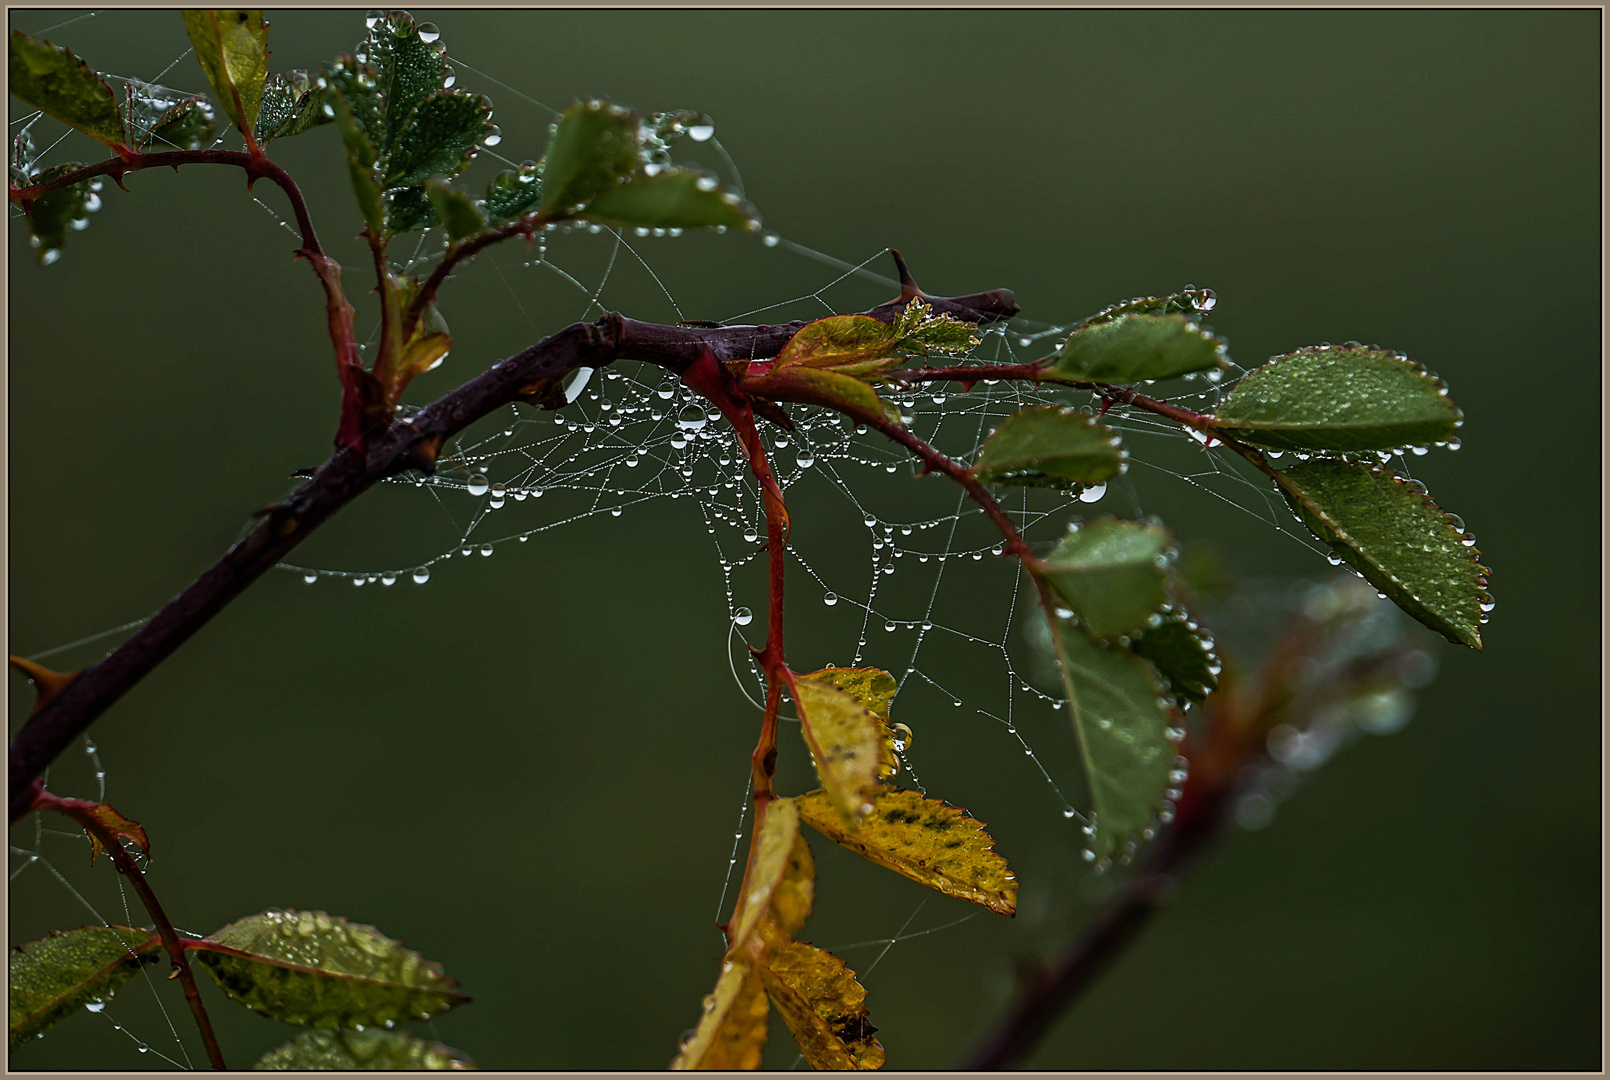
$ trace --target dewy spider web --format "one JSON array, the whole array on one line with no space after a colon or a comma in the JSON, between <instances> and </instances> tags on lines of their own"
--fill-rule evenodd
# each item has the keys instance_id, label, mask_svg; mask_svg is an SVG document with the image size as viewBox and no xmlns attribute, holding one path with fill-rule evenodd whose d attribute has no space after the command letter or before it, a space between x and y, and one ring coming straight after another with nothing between
<instances>
[{"instance_id":1,"label":"dewy spider web","mask_svg":"<svg viewBox=\"0 0 1610 1080\"><path fill-rule=\"evenodd\" d=\"M905 450L824 410L794 408L795 432L763 424L764 441L797 523L819 513L848 517L866 536L858 559L846 557L843 543L819 544L805 527L791 536L789 604L829 608L841 633L837 665L886 667L899 683L894 720L912 722L920 739L926 707L947 702L1017 744L1025 774L1072 830L1090 827L1078 804L1081 782L1045 759L1046 738L1072 742L1065 722L1057 726L1062 692L1033 645L1038 607L1020 570L995 608L975 598L1000 593L1000 536L959 489L934 478L915 486L916 468ZM405 565L352 567L282 564L305 581L379 588L450 579L454 560L517 555L533 536L594 517L625 518L652 501L683 501L690 524L703 524L722 574L731 626L726 657L740 690L758 710L764 682L744 643L760 644L765 598L764 518L756 484L725 422L706 403L657 368L621 361L602 371L580 371L567 388L568 407L558 412L508 409L442 448L434 476L400 476L391 482L415 487L421 510L447 520L456 539ZM623 265L648 272L680 319L675 289L653 270L655 247L674 242L679 231L562 226L543 234L517 264L499 250L488 254L514 305L547 289L575 296L577 318L594 318L611 308L612 285ZM1174 479L1263 522L1315 552L1323 552L1261 477L1251 477L1223 450L1198 445L1168 420L1119 405L1103 415L1132 449L1131 467ZM1029 384L983 381L966 392L949 384L883 388L915 433L952 456L965 459L1002 419L1028 405L1057 402L1097 411L1091 395ZM886 248L851 264L769 232L758 239L763 249L802 260L806 291L784 301L723 317L726 325L814 318L861 309L897 291ZM1130 476L1071 495L1023 489L1002 492L1002 507L1031 542L1055 539L1073 517L1107 513L1136 518L1146 512ZM1052 324L1021 318L983 329L971 357L986 363L1021 363L1050 354L1084 312L1069 313L1070 322ZM940 639L969 648L996 688L984 698L927 659ZM45 838L71 835L36 824L32 846L13 846L13 881L32 867L47 871L105 924L106 920L44 853ZM1171 401L1209 413L1239 368L1221 383L1205 378L1161 388ZM919 903L890 937L840 946L879 948L863 977L894 944L956 926L969 917L911 928L924 906ZM724 913L747 820L747 791L736 778L734 767L738 827L717 902L717 919ZM457 56L448 57L479 88L558 113ZM425 272L442 251L439 231L419 237L406 269ZM920 749L905 745L902 783L924 790ZM742 178L713 133L695 132L727 164L727 181L742 192ZM138 622L34 654L42 658L132 629ZM12 121L12 132L51 125L35 114ZM160 1055L178 1067L192 1064L176 1033L177 1056ZM453 362L465 366L474 342L467 335ZM107 1016L143 1053L152 1047ZM498 145L481 155L512 167ZM188 50L151 79L153 83L178 67ZM291 226L262 200L254 200L281 226ZM883 291L874 297L854 288L869 281Z\"/></svg>"}]
</instances>

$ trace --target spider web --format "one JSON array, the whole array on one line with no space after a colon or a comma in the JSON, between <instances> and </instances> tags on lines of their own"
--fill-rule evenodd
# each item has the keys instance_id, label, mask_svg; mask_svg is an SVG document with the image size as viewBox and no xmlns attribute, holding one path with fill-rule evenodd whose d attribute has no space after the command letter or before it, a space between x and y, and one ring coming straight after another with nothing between
<instances>
[{"instance_id":1,"label":"spider web","mask_svg":"<svg viewBox=\"0 0 1610 1080\"><path fill-rule=\"evenodd\" d=\"M1040 791L1046 812L1060 820L1069 850L1079 850L1091 831L1060 689L1031 586L980 508L942 478L924 479L905 450L827 410L794 408L795 431L762 424L763 440L797 526L790 539L788 604L813 607L835 644L814 666L876 666L890 670L899 684L894 719L916 729L902 746L901 784L923 790L930 745L965 736L1003 740L1015 750L1022 782ZM651 504L682 503L690 527L703 526L722 579L730 625L724 657L739 691L759 712L765 682L748 646L761 645L767 591L761 494L729 428L707 403L656 367L625 361L571 378L564 410L540 412L509 406L443 447L435 474L393 477L447 537L408 562L343 567L290 561L277 569L320 587L449 587L463 560L518 557L532 538L591 518L630 519ZM490 261L519 312L556 292L574 299L578 320L609 312L625 270L649 275L680 319L677 290L654 267L681 231L568 226L547 231L515 262L503 251ZM1126 439L1134 471L1200 492L1227 510L1259 520L1287 540L1324 554L1262 477L1250 475L1238 458L1151 414L1118 404L1101 416ZM728 325L808 319L863 310L899 290L886 247L863 252L852 262L768 231L729 242L791 263L802 292L764 307L728 312L719 321ZM1054 403L1099 412L1095 397L1063 388L984 380L965 392L948 384L879 388L917 435L963 461L1003 419L1026 406ZM1140 518L1149 512L1132 472L1074 492L1007 488L999 494L1003 509L1030 542L1056 540L1071 521L1103 513ZM82 856L83 834L47 828L36 817L32 844L12 845L11 881L46 875L105 925L108 909L133 926L145 920L114 872L117 893L92 902L83 883L63 872L58 843ZM982 328L969 358L990 364L1023 363L1052 353L1085 312L1069 312L1062 323L1020 318ZM832 951L870 956L856 967L864 982L895 945L939 934L974 918L932 915L925 900L892 921L889 936L834 945ZM749 809L746 761L735 761L730 797L737 825L727 865L710 868L716 919L725 912L739 868ZM1156 391L1173 402L1209 414L1243 368L1172 382ZM155 1053L176 1068L195 1065L149 974L142 972L174 1045L166 1053L98 1009L142 1053ZM510 95L550 119L558 112L451 52L451 65L489 93ZM445 239L434 229L416 240L403 268L419 277L440 258ZM129 632L144 619L33 654L38 660ZM724 164L724 180L741 193L742 177L715 132L700 142ZM12 135L61 127L35 113L11 121ZM1250 829L1267 822L1266 806L1249 804L1237 816ZM103 799L107 777L92 741L84 747ZM843 530L801 528L817 520L837 521L860 540L847 547ZM964 678L947 658L958 645L971 655ZM498 144L480 155L500 165L519 166ZM38 139L41 162L69 134ZM295 234L278 210L255 198L269 219ZM145 82L156 84L190 55L188 50ZM1272 781L1252 794L1270 804ZM810 670L790 649L792 667Z\"/></svg>"}]
</instances>

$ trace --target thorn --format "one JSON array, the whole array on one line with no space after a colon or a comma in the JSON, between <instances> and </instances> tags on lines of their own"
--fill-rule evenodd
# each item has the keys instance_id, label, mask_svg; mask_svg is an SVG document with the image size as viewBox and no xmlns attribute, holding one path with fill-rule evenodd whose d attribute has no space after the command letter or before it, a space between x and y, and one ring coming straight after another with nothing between
<instances>
[{"instance_id":1,"label":"thorn","mask_svg":"<svg viewBox=\"0 0 1610 1080\"><path fill-rule=\"evenodd\" d=\"M901 285L901 292L897 302L903 303L919 297L924 297L928 295L918 287L911 275L899 250L889 249L895 261Z\"/></svg>"},{"instance_id":2,"label":"thorn","mask_svg":"<svg viewBox=\"0 0 1610 1080\"><path fill-rule=\"evenodd\" d=\"M1102 399L1102 404L1100 409L1096 415L1098 419L1104 416L1115 403L1114 399L1103 396Z\"/></svg>"},{"instance_id":3,"label":"thorn","mask_svg":"<svg viewBox=\"0 0 1610 1080\"><path fill-rule=\"evenodd\" d=\"M19 656L13 655L9 657L11 665L26 675L34 685L36 692L36 702L30 716L36 714L48 705L79 676L82 670L66 673L57 672Z\"/></svg>"}]
</instances>

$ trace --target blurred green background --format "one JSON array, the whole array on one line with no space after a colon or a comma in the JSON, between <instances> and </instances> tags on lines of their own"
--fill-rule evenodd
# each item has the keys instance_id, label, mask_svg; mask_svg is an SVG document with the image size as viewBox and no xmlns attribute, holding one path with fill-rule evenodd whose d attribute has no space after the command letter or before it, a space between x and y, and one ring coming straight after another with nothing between
<instances>
[{"instance_id":1,"label":"blurred green background","mask_svg":"<svg viewBox=\"0 0 1610 1080\"><path fill-rule=\"evenodd\" d=\"M900 247L926 290L947 295L1011 286L1028 318L1060 323L1128 296L1206 284L1220 294L1212 322L1243 366L1318 340L1360 339L1401 349L1446 378L1467 415L1463 450L1413 460L1415 474L1478 535L1498 603L1481 656L1421 635L1442 666L1407 730L1351 749L1310 779L1263 832L1233 834L1095 990L1059 1023L1030 1063L1049 1069L1598 1069L1600 1065L1600 13L1596 11L418 11L440 25L462 86L493 98L508 158L540 157L549 113L574 95L709 112L769 230L851 263ZM427 586L355 589L271 573L95 725L110 801L152 833L155 884L180 926L203 932L268 906L321 908L376 925L444 963L476 1001L422 1029L496 1068L662 1068L713 982L722 939L713 928L756 721L726 671L727 609L719 572L691 505L659 499L625 518L581 521L492 559L446 563ZM36 268L19 221L10 232L10 651L28 655L149 614L180 589L328 450L338 402L315 280L230 169L134 175L50 269ZM1026 884L1017 920L988 916L894 945L864 980L892 1069L945 1068L1007 1003L1019 957L1050 954L1093 910L1071 830L1000 726L910 699L894 715L918 731L914 762L931 790L982 816ZM410 394L421 402L584 312L512 252L473 265L446 297L454 354ZM688 318L720 318L822 289L836 270L731 234L640 244ZM816 842L820 903L804 935L866 972L882 949L848 945L951 923L972 911ZM387 488L323 529L296 560L336 570L411 565L453 542L428 495ZM1300 546L1174 479L1136 477L1136 497L1190 540L1214 539L1230 569L1264 584L1328 569ZM188 45L177 13L103 11L48 33L102 70L205 90ZM301 178L327 246L356 268L364 261L333 129L276 144L275 156ZM80 1015L11 1057L12 1068L131 1069L160 1065L100 1016ZM361 37L362 12L270 12L275 68L313 68ZM89 920L69 891L35 865L10 883L12 942ZM105 916L124 920L116 879L70 839L45 835L42 851ZM208 987L227 1055L240 1068L290 1032L226 1003ZM798 606L800 649L846 664L854 636L814 604ZM676 317L650 277L623 267L604 303L642 319ZM177 1054L147 993L131 985L107 1012L162 1053ZM1046 709L1030 737L1070 794L1079 790L1070 737ZM886 516L946 513L954 498L932 481L892 495ZM95 794L88 760L69 753L52 776L63 794ZM888 287L849 283L828 296L843 311L887 300ZM83 13L13 11L12 27L35 33ZM32 698L15 673L8 698L14 733ZM64 669L94 661L109 641L50 658ZM768 1066L794 1063L786 1032L774 1028ZM865 575L865 540L850 540L848 579ZM923 664L951 670L977 654L932 652ZM11 843L33 850L34 824L22 823ZM46 160L94 152L68 141ZM498 276L519 273L519 305Z\"/></svg>"}]
</instances>

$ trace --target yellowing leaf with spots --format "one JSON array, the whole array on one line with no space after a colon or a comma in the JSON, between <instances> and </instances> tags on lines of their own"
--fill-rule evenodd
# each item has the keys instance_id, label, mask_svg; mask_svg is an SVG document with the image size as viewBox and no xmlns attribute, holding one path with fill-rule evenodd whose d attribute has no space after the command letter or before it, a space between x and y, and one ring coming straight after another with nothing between
<instances>
[{"instance_id":1,"label":"yellowing leaf with spots","mask_svg":"<svg viewBox=\"0 0 1610 1080\"><path fill-rule=\"evenodd\" d=\"M878 777L882 779L895 775L899 768L899 760L896 753L894 733L891 729L891 704L899 685L890 673L877 668L829 668L802 677L829 684L851 695L865 707L880 721Z\"/></svg>"},{"instance_id":2,"label":"yellowing leaf with spots","mask_svg":"<svg viewBox=\"0 0 1610 1080\"><path fill-rule=\"evenodd\" d=\"M801 720L801 729L822 784L845 827L852 828L868 808L884 764L883 740L888 726L852 694L811 676L799 676L794 679L795 700Z\"/></svg>"},{"instance_id":3,"label":"yellowing leaf with spots","mask_svg":"<svg viewBox=\"0 0 1610 1080\"><path fill-rule=\"evenodd\" d=\"M728 925L729 957L744 957L759 960L790 941L810 913L814 897L814 865L808 846L800 832L797 810L793 799L779 798L767 802L762 813L757 841L753 846L734 914Z\"/></svg>"},{"instance_id":4,"label":"yellowing leaf with spots","mask_svg":"<svg viewBox=\"0 0 1610 1080\"><path fill-rule=\"evenodd\" d=\"M318 911L270 911L240 920L189 946L196 960L230 997L254 1010L288 1023L330 1028L383 1025L430 1017L468 1000L440 967L373 928Z\"/></svg>"},{"instance_id":5,"label":"yellowing leaf with spots","mask_svg":"<svg viewBox=\"0 0 1610 1080\"><path fill-rule=\"evenodd\" d=\"M761 973L767 993L784 1019L810 1065L817 1070L868 1070L880 1068L886 1059L883 1047L872 1035L877 1029L869 1022L865 991L841 960L806 943L793 943L777 954Z\"/></svg>"},{"instance_id":6,"label":"yellowing leaf with spots","mask_svg":"<svg viewBox=\"0 0 1610 1080\"><path fill-rule=\"evenodd\" d=\"M800 818L831 840L880 865L945 894L973 902L1008 916L1015 914L1017 882L1005 859L993 850L993 840L984 830L984 824L968 816L966 812L915 791L881 788L873 794L873 810L853 832L845 828L825 792L818 790L794 799Z\"/></svg>"},{"instance_id":7,"label":"yellowing leaf with spots","mask_svg":"<svg viewBox=\"0 0 1610 1080\"><path fill-rule=\"evenodd\" d=\"M767 1036L768 1007L760 976L745 961L726 960L714 992L705 997L700 1021L692 1036L685 1041L670 1068L680 1070L753 1070L758 1068Z\"/></svg>"}]
</instances>

